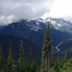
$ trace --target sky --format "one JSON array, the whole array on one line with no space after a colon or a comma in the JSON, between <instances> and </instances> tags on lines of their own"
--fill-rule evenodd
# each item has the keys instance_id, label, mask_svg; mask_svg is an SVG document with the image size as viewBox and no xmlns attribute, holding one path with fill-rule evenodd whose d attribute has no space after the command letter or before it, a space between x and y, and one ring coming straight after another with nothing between
<instances>
[{"instance_id":1,"label":"sky","mask_svg":"<svg viewBox=\"0 0 72 72\"><path fill-rule=\"evenodd\" d=\"M72 0L0 0L0 23L6 22L4 23L8 22L6 23L11 23L13 21L21 19L25 19L36 18L40 17L44 18L49 17L57 18L64 17L72 17Z\"/></svg>"}]
</instances>

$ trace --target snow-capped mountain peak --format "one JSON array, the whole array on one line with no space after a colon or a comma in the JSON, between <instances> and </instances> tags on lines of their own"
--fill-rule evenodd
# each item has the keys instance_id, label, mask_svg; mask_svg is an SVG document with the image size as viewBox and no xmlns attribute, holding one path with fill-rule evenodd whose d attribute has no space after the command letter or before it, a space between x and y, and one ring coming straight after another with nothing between
<instances>
[{"instance_id":1,"label":"snow-capped mountain peak","mask_svg":"<svg viewBox=\"0 0 72 72\"><path fill-rule=\"evenodd\" d=\"M52 27L57 30L61 30L60 31L72 33L72 23L69 21L63 20L63 19L49 18L46 19L39 18L35 19L25 20L27 22L26 25L31 29L29 30L38 31L42 29L41 25L42 27L42 23L46 25L47 25L47 21L49 21L51 25L51 27ZM11 24L13 21L14 16L12 15L11 15L7 17L3 16L0 17L0 26L5 26Z\"/></svg>"},{"instance_id":2,"label":"snow-capped mountain peak","mask_svg":"<svg viewBox=\"0 0 72 72\"><path fill-rule=\"evenodd\" d=\"M49 18L48 19L50 20L48 20L51 24L51 26L57 30L61 30L60 31L72 33L72 23L69 21L68 21L61 19Z\"/></svg>"}]
</instances>

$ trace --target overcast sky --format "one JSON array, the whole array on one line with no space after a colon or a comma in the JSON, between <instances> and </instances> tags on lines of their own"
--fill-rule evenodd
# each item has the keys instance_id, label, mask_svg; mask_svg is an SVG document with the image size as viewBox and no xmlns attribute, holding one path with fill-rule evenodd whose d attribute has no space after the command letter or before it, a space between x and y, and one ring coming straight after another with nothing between
<instances>
[{"instance_id":1,"label":"overcast sky","mask_svg":"<svg viewBox=\"0 0 72 72\"><path fill-rule=\"evenodd\" d=\"M43 17L43 18L50 17L55 17L56 18L69 16L68 17L70 16L71 18L72 14L72 0L0 0L0 22L3 21L7 21L8 19L9 23L13 18L13 20L18 19L25 19L30 18Z\"/></svg>"}]
</instances>

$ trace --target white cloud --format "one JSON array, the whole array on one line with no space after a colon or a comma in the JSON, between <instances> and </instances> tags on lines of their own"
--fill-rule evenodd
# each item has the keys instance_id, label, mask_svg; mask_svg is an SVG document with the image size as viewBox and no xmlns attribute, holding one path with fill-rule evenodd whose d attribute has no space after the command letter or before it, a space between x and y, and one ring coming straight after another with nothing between
<instances>
[{"instance_id":1,"label":"white cloud","mask_svg":"<svg viewBox=\"0 0 72 72\"><path fill-rule=\"evenodd\" d=\"M12 15L15 17L13 18L23 19L34 18L41 17L45 19L45 18L50 17L59 17L72 16L72 3L71 5L72 1L72 0L0 0L0 10L1 8L0 12L0 16L6 16L7 17Z\"/></svg>"},{"instance_id":2,"label":"white cloud","mask_svg":"<svg viewBox=\"0 0 72 72\"><path fill-rule=\"evenodd\" d=\"M18 18L25 18L23 19L29 18L38 17L42 15L49 10L51 3L50 5L51 1L52 0L39 0L41 1L37 0L2 0L4 1L0 0L0 10L1 8L0 15L10 16L8 15L14 14L14 16L16 16Z\"/></svg>"},{"instance_id":3,"label":"white cloud","mask_svg":"<svg viewBox=\"0 0 72 72\"><path fill-rule=\"evenodd\" d=\"M72 0L55 0L53 6L50 11L50 16L55 17L61 17L72 16Z\"/></svg>"},{"instance_id":4,"label":"white cloud","mask_svg":"<svg viewBox=\"0 0 72 72\"><path fill-rule=\"evenodd\" d=\"M54 1L52 0L0 0L0 10L1 8L0 13L0 24L2 24L3 23L4 25L6 20L6 23L9 23L15 20L23 19L34 18L41 17L44 13L49 12L49 8L51 7L51 1Z\"/></svg>"},{"instance_id":5,"label":"white cloud","mask_svg":"<svg viewBox=\"0 0 72 72\"><path fill-rule=\"evenodd\" d=\"M54 0L52 4L51 2L51 7L49 8L49 12L47 12L41 17L45 18L49 17L58 18L64 18L66 17L70 18L68 17L72 18L72 0Z\"/></svg>"}]
</instances>

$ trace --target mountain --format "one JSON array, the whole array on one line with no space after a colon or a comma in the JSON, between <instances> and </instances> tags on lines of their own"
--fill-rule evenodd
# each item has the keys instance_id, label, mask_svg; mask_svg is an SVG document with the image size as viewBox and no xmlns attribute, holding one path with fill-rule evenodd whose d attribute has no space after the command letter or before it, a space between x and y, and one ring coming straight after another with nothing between
<instances>
[{"instance_id":1,"label":"mountain","mask_svg":"<svg viewBox=\"0 0 72 72\"><path fill-rule=\"evenodd\" d=\"M6 26L0 30L0 34L2 34L12 36L21 38L30 39L30 41L34 42L35 43L39 43L37 42L41 43L39 45L42 43L43 37L42 38L43 34L44 31L42 30L46 27L45 26L41 21L38 25L36 21L33 21L29 22L26 20L22 20L20 21L15 23L9 24L11 25ZM41 39L36 39L39 38Z\"/></svg>"},{"instance_id":2,"label":"mountain","mask_svg":"<svg viewBox=\"0 0 72 72\"><path fill-rule=\"evenodd\" d=\"M29 22L26 20L20 20L20 21L15 23L15 22L11 24L1 28L0 31L0 42L2 45L4 52L4 53L6 56L5 57L7 58L9 46L9 41L11 38L12 42L12 47L14 50L14 55L16 59L18 58L18 54L20 46L19 47L20 43L20 40L23 40L24 42L24 47L26 54L25 54L27 57L28 58L29 53L29 49L32 48L33 52L33 57L36 57L37 55L38 59L39 59L41 55L41 51L40 53L42 45L44 37L43 38L44 34L44 30L43 30L45 26L46 25L40 22L39 25L40 23L41 27L37 24L36 25L36 21L33 21Z\"/></svg>"},{"instance_id":3,"label":"mountain","mask_svg":"<svg viewBox=\"0 0 72 72\"><path fill-rule=\"evenodd\" d=\"M5 52L5 55L7 55L9 46L9 41L11 38L12 42L12 48L16 51L14 52L15 56L15 59L18 55L19 50L16 49L19 49L20 40L23 40L24 42L24 49L25 47L27 58L29 53L29 48L32 48L33 50L33 55L34 55L33 57L37 56L38 58L38 60L41 56L41 49L43 45L44 39L44 31L47 27L47 24L41 19L36 19L34 20L21 20L17 22L12 22L14 23L9 24L6 26L1 26L0 29L0 43L2 44L4 52ZM72 47L72 40L71 42L72 37L72 33L71 29L72 25L70 22L60 19L57 19L49 18L49 20L51 23L51 42L52 46L54 49L57 55L60 54L61 54L62 51L64 51L69 48ZM6 51L7 49L7 53ZM66 46L67 45L69 46Z\"/></svg>"}]
</instances>

